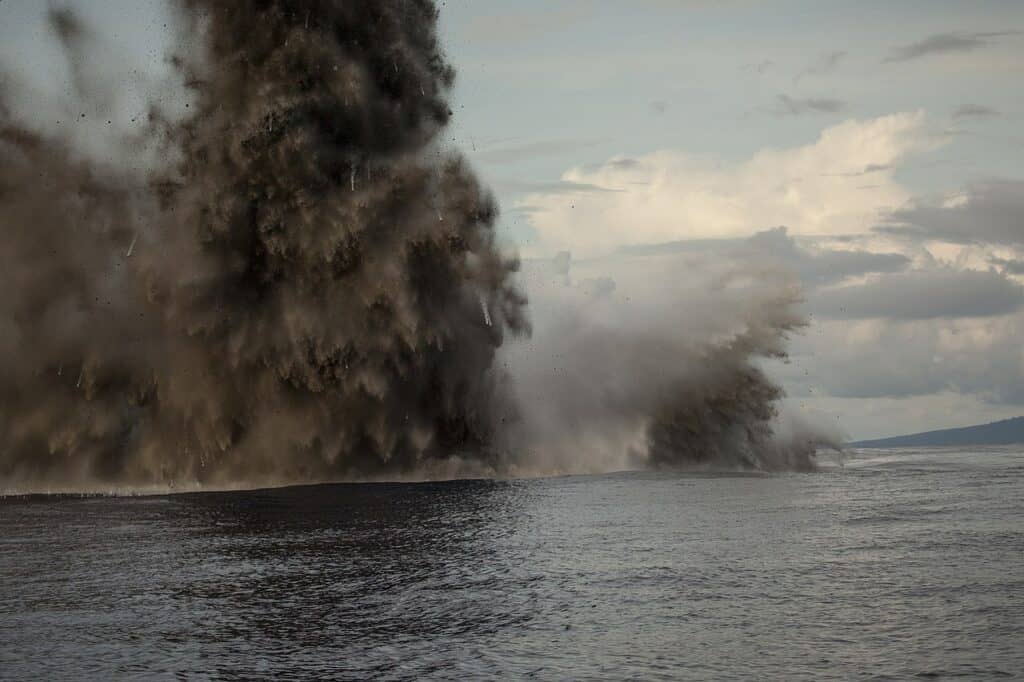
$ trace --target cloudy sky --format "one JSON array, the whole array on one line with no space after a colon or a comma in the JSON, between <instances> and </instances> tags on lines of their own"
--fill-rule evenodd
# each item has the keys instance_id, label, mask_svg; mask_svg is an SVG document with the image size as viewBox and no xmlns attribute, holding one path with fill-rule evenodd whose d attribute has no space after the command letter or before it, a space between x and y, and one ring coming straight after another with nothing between
<instances>
[{"instance_id":1,"label":"cloudy sky","mask_svg":"<svg viewBox=\"0 0 1024 682\"><path fill-rule=\"evenodd\" d=\"M639 0L635 2L447 0L441 15L450 53L460 72L454 134L503 201L504 234L529 258L545 259L562 250L598 262L622 253L655 255L742 248L800 274L813 324L794 343L792 362L774 367L795 406L836 416L852 437L870 437L980 422L1024 414L1024 173L1019 162L1024 154L1024 2L886 2Z\"/></svg>"},{"instance_id":2,"label":"cloudy sky","mask_svg":"<svg viewBox=\"0 0 1024 682\"><path fill-rule=\"evenodd\" d=\"M792 362L771 367L786 387L790 406L837 419L854 439L962 425L1024 414L1024 174L1019 166L1024 148L1024 3L1016 1L864 0L859 2L708 0L445 0L440 17L448 52L459 73L449 143L465 151L502 203L501 237L530 263L550 260L566 250L600 282L602 266L623 259L653 258L661 264L695 254L751 253L762 263L798 274L812 325L792 343ZM30 0L0 0L0 60L9 68L4 77L34 84L38 102L58 101L69 77L41 19L47 5ZM160 0L77 3L87 21L110 32L112 62L130 74L144 72L150 90L164 72L166 12ZM139 107L128 90L110 93L125 118Z\"/></svg>"}]
</instances>

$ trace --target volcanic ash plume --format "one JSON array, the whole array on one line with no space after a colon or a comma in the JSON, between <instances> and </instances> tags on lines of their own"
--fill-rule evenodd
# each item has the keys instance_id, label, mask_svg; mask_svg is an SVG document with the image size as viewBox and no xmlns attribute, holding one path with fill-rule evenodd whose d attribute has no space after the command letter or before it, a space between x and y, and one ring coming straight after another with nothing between
<instances>
[{"instance_id":1,"label":"volcanic ash plume","mask_svg":"<svg viewBox=\"0 0 1024 682\"><path fill-rule=\"evenodd\" d=\"M839 436L778 409L783 390L769 378L763 365L785 357L787 337L806 324L799 311L800 289L791 275L763 268L744 253L634 255L622 254L575 263L566 252L549 262L529 261L524 265L536 331L529 345L515 343L501 350L502 361L509 365L522 416L507 432L513 450L521 454L519 467L553 473L596 472L644 467L719 470L813 470L818 447L839 448Z\"/></svg>"},{"instance_id":2,"label":"volcanic ash plume","mask_svg":"<svg viewBox=\"0 0 1024 682\"><path fill-rule=\"evenodd\" d=\"M832 441L797 422L781 431L776 408L782 391L764 373L762 360L784 356L786 336L803 324L794 283L745 256L617 256L576 265L568 253L525 269L538 331L530 342L505 343L529 332L524 297L511 282L519 264L494 245L495 203L459 156L444 149L440 138L451 114L445 98L454 77L436 42L437 9L431 0L315 1L304 2L181 0L175 6L180 42L166 72L141 76L68 10L51 11L50 26L67 59L72 102L48 97L0 69L0 213L6 241L0 256L0 476L4 489L87 489L262 485L349 478L576 473L648 466L768 469L813 467L815 447ZM119 128L134 98L148 109Z\"/></svg>"},{"instance_id":3,"label":"volcanic ash plume","mask_svg":"<svg viewBox=\"0 0 1024 682\"><path fill-rule=\"evenodd\" d=\"M0 94L0 211L6 236L0 267L0 480L25 487L80 487L89 485L256 484L427 471L459 458L481 471L495 471L501 463L491 443L508 410L492 360L506 335L526 332L525 299L509 282L518 264L498 251L492 238L497 206L459 157L441 150L439 136L450 116L445 96L454 76L438 49L435 5L429 0L286 2L185 0L180 7L185 36L198 36L175 63L188 87L188 115L177 118L154 106L144 135L123 142L128 151L157 150L166 161L143 173L113 152L106 164L74 155L66 137L31 126L10 113L14 89ZM90 37L72 14L57 12L52 24L70 59L88 60ZM74 82L86 100L91 82L84 76Z\"/></svg>"}]
</instances>

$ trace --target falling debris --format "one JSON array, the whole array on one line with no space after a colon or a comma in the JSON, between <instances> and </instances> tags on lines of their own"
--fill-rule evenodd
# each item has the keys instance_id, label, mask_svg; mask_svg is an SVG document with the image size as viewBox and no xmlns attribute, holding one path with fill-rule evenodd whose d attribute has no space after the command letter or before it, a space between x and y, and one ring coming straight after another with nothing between
<instances>
[{"instance_id":1,"label":"falling debris","mask_svg":"<svg viewBox=\"0 0 1024 682\"><path fill-rule=\"evenodd\" d=\"M492 323L485 297L482 293L479 295L479 299L485 322L488 327L492 326Z\"/></svg>"},{"instance_id":2,"label":"falling debris","mask_svg":"<svg viewBox=\"0 0 1024 682\"><path fill-rule=\"evenodd\" d=\"M126 258L130 258L132 256L137 239L138 234L136 232L133 236L132 240L126 253Z\"/></svg>"},{"instance_id":3,"label":"falling debris","mask_svg":"<svg viewBox=\"0 0 1024 682\"><path fill-rule=\"evenodd\" d=\"M350 179L350 183L351 191L355 192L355 186L356 166L357 165L353 164L351 170Z\"/></svg>"},{"instance_id":4,"label":"falling debris","mask_svg":"<svg viewBox=\"0 0 1024 682\"><path fill-rule=\"evenodd\" d=\"M79 388L81 384L84 374L84 364L81 368L80 373L76 382L76 388Z\"/></svg>"}]
</instances>

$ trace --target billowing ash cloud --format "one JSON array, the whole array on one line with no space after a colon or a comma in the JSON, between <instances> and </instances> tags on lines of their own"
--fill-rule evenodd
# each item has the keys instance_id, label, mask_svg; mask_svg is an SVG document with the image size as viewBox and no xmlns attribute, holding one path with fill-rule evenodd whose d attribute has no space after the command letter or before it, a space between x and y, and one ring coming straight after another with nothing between
<instances>
[{"instance_id":1,"label":"billowing ash cloud","mask_svg":"<svg viewBox=\"0 0 1024 682\"><path fill-rule=\"evenodd\" d=\"M517 263L501 255L492 242L496 205L458 156L441 151L436 142L450 115L445 96L454 74L440 53L435 30L437 10L429 0L398 0L367 3L211 2L189 0L182 5L185 35L202 35L203 59L179 63L193 90L195 115L173 124L154 112L150 130L178 161L144 179L70 157L64 140L38 136L5 116L0 133L0 208L5 224L0 311L0 474L6 481L229 484L304 480L428 469L433 461L463 454L491 467L493 431L503 411L491 360L507 333L525 332L524 300L509 281ZM89 59L73 16L61 11L52 17L57 33L75 59Z\"/></svg>"},{"instance_id":2,"label":"billowing ash cloud","mask_svg":"<svg viewBox=\"0 0 1024 682\"><path fill-rule=\"evenodd\" d=\"M616 470L648 465L659 467L781 469L813 467L815 448L840 443L839 436L777 414L776 404L783 393L761 368L762 360L785 356L786 338L806 324L796 308L801 296L796 281L783 271L762 268L744 252L684 252L617 255L574 263L566 252L551 261L525 261L523 270L536 328L531 342L504 347L499 355L509 367L521 417L508 431L512 449L522 454L517 463L529 471L559 472Z\"/></svg>"},{"instance_id":3,"label":"billowing ash cloud","mask_svg":"<svg viewBox=\"0 0 1024 682\"><path fill-rule=\"evenodd\" d=\"M633 263L633 270L572 277L566 253L549 285L535 286L543 329L532 342L505 343L530 331L523 296L512 281L519 264L494 245L495 203L459 155L444 150L440 134L451 115L445 97L454 77L436 42L437 8L431 0L320 2L179 0L183 55L172 62L186 90L153 103L146 123L98 155L72 133L45 132L11 111L12 93L0 93L0 211L6 232L0 268L0 482L15 489L254 485L348 478L604 470L617 465L724 465L759 468L809 467L819 435L774 433L778 389L758 366L758 358L781 356L787 335L802 324L792 283L748 263L722 262L681 276L675 264L653 277L649 263ZM98 54L94 37L66 10L51 14L52 25L69 58L87 63ZM74 72L77 93L85 102L104 71L91 64Z\"/></svg>"}]
</instances>

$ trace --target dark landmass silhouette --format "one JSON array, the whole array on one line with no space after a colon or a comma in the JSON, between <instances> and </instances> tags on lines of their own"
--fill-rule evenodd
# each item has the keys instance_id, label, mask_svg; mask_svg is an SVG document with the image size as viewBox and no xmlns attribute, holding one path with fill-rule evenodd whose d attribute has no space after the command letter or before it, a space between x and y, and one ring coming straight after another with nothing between
<instances>
[{"instance_id":1,"label":"dark landmass silhouette","mask_svg":"<svg viewBox=\"0 0 1024 682\"><path fill-rule=\"evenodd\" d=\"M887 438L861 441L850 443L850 447L869 448L878 448L928 446L991 445L1000 445L1024 443L1024 417L1017 417L986 424L967 427L932 431Z\"/></svg>"}]
</instances>

